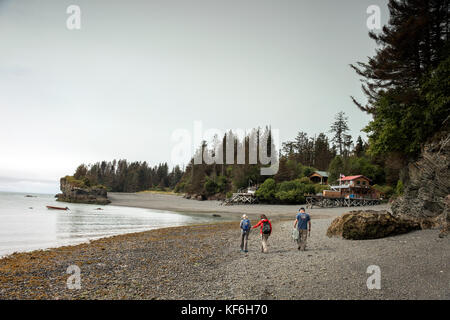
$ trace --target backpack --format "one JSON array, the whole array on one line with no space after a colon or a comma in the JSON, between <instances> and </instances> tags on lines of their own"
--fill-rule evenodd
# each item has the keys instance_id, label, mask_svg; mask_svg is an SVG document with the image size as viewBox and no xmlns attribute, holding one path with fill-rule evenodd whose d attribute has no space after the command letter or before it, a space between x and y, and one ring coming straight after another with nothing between
<instances>
[{"instance_id":1,"label":"backpack","mask_svg":"<svg viewBox=\"0 0 450 320\"><path fill-rule=\"evenodd\" d=\"M248 219L244 219L242 225L242 229L243 231L247 231L250 230L250 221Z\"/></svg>"},{"instance_id":2,"label":"backpack","mask_svg":"<svg viewBox=\"0 0 450 320\"><path fill-rule=\"evenodd\" d=\"M270 224L269 224L268 220L264 222L263 221L262 233L265 234L270 234L271 230Z\"/></svg>"}]
</instances>

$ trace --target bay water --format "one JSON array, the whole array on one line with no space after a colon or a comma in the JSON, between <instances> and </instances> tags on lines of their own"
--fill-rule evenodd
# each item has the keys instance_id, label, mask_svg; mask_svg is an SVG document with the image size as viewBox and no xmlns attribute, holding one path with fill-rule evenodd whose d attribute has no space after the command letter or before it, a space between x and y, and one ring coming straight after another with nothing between
<instances>
[{"instance_id":1,"label":"bay water","mask_svg":"<svg viewBox=\"0 0 450 320\"><path fill-rule=\"evenodd\" d=\"M143 231L160 228L205 223L216 221L213 217L190 215L158 210L114 206L110 205L105 206L57 202L53 195L43 194L28 194L0 192L0 257L16 252L29 251L82 243L91 240L114 235ZM69 207L70 210L64 211L47 209L46 206Z\"/></svg>"}]
</instances>

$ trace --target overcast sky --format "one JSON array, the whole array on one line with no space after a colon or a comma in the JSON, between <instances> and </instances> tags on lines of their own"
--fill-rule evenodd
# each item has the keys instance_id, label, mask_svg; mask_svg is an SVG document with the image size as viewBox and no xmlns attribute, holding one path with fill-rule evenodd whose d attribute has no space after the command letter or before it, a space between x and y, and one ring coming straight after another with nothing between
<instances>
[{"instance_id":1,"label":"overcast sky","mask_svg":"<svg viewBox=\"0 0 450 320\"><path fill-rule=\"evenodd\" d=\"M364 101L358 78L348 65L374 54L375 44L368 37L366 8L374 4L380 6L382 25L388 20L386 0L307 1L295 0L141 0L127 1L71 0L0 0L0 190L57 193L60 176L73 173L78 164L123 158L148 162L152 164L171 160L172 134L178 128L193 130L194 121L202 121L204 127L225 130L269 125L280 130L281 141L292 140L300 129L312 135L328 130L335 114L342 109L348 115L352 135L356 138L371 118L352 105L350 94ZM68 30L66 9L71 3L81 7L81 30Z\"/></svg>"}]
</instances>

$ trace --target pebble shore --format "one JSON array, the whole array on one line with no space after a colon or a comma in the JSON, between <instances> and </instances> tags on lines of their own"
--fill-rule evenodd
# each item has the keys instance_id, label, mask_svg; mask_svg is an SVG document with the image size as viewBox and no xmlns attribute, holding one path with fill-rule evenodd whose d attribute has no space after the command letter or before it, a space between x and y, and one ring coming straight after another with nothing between
<instances>
[{"instance_id":1,"label":"pebble shore","mask_svg":"<svg viewBox=\"0 0 450 320\"><path fill-rule=\"evenodd\" d=\"M293 221L278 220L273 225L274 229L269 241L269 254L260 253L260 235L254 230L249 238L249 254L241 253L239 249L240 233L237 222L169 228L116 236L97 240L84 244L26 253L16 253L0 260L0 299L265 299L450 299L450 238L438 238L439 230L421 230L398 236L372 240L353 241L326 237L326 230L333 219L312 219L312 235L308 242L307 252L300 252L291 238ZM381 289L368 289L366 283L368 277L367 268L371 265L379 265L381 273ZM81 272L81 289L67 289L67 279L71 276L65 272L70 265L77 265Z\"/></svg>"}]
</instances>

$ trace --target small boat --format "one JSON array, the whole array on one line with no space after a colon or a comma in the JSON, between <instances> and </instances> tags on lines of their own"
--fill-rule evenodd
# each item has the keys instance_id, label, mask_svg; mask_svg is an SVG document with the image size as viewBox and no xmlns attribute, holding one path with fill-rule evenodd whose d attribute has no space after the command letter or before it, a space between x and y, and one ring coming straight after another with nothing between
<instances>
[{"instance_id":1,"label":"small boat","mask_svg":"<svg viewBox=\"0 0 450 320\"><path fill-rule=\"evenodd\" d=\"M46 205L47 209L58 210L71 210L67 207L57 207L51 206L47 206Z\"/></svg>"}]
</instances>

